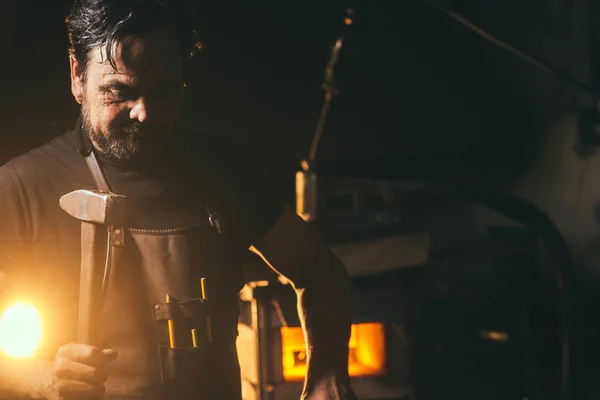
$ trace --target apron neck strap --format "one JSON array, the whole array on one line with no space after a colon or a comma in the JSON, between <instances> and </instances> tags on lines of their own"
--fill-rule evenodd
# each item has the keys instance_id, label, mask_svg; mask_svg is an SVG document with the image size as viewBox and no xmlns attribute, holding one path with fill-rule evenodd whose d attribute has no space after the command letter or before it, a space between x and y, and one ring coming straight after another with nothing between
<instances>
[{"instance_id":1,"label":"apron neck strap","mask_svg":"<svg viewBox=\"0 0 600 400\"><path fill-rule=\"evenodd\" d=\"M105 192L111 192L111 189L99 163L96 156L94 151L92 149L86 157L85 155L85 159L89 169L93 177L98 190Z\"/></svg>"},{"instance_id":2,"label":"apron neck strap","mask_svg":"<svg viewBox=\"0 0 600 400\"><path fill-rule=\"evenodd\" d=\"M98 190L105 192L111 192L110 186L104 174L96 156L93 146L88 136L84 134L83 130L81 127L81 122L79 119L76 129L79 139L79 148L78 153L85 158L88 168L90 171Z\"/></svg>"}]
</instances>

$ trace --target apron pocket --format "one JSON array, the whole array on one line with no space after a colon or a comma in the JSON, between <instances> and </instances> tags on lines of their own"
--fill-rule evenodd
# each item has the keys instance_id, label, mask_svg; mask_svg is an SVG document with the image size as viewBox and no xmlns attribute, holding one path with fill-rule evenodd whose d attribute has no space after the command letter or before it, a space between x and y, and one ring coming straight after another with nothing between
<instances>
[{"instance_id":1,"label":"apron pocket","mask_svg":"<svg viewBox=\"0 0 600 400\"><path fill-rule=\"evenodd\" d=\"M172 348L165 346L159 346L159 356L162 380L166 394L171 398L184 400L191 399L197 400L214 399L219 394L215 392L217 386L213 381L207 361L211 359L211 348L192 348L186 347L176 348Z\"/></svg>"},{"instance_id":2,"label":"apron pocket","mask_svg":"<svg viewBox=\"0 0 600 400\"><path fill-rule=\"evenodd\" d=\"M188 400L241 400L241 377L235 347L225 349L212 345L201 347L181 347L175 348L162 345L158 347L163 387L167 399Z\"/></svg>"},{"instance_id":3,"label":"apron pocket","mask_svg":"<svg viewBox=\"0 0 600 400\"><path fill-rule=\"evenodd\" d=\"M218 346L195 347L182 347L174 348L161 345L158 347L162 381L165 395L167 399L187 400L241 400L241 382L239 366L234 348L228 350L222 349Z\"/></svg>"}]
</instances>

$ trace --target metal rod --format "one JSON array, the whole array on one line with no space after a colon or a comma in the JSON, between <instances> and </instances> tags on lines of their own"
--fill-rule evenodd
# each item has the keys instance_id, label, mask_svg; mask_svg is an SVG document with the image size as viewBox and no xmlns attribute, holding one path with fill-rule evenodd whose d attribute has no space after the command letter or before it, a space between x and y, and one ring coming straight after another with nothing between
<instances>
[{"instance_id":1,"label":"metal rod","mask_svg":"<svg viewBox=\"0 0 600 400\"><path fill-rule=\"evenodd\" d=\"M315 159L324 128L334 95L338 92L335 87L335 68L339 59L339 56L345 40L354 22L354 12L356 6L347 10L344 19L344 27L342 32L336 41L333 47L331 55L326 67L323 87L326 93L324 102L319 119L311 145L308 160L311 166Z\"/></svg>"},{"instance_id":2,"label":"metal rod","mask_svg":"<svg viewBox=\"0 0 600 400\"><path fill-rule=\"evenodd\" d=\"M464 26L481 37L501 48L520 57L527 62L545 71L554 75L563 81L581 90L592 97L597 101L600 96L600 93L596 92L596 88L592 88L587 84L579 80L566 71L554 65L544 58L527 52L498 38L487 32L477 25L459 14L441 5L428 0L418 0L432 9L448 17Z\"/></svg>"},{"instance_id":3,"label":"metal rod","mask_svg":"<svg viewBox=\"0 0 600 400\"><path fill-rule=\"evenodd\" d=\"M319 144L321 139L324 126L325 125L333 97L332 92L326 92L325 99L317 126L309 154L309 165L312 165L315 159Z\"/></svg>"}]
</instances>

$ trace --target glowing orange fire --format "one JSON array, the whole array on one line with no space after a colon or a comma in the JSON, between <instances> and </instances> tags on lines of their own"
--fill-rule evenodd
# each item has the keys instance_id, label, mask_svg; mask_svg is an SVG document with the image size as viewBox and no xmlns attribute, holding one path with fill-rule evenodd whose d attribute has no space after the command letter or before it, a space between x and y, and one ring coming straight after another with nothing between
<instances>
[{"instance_id":1,"label":"glowing orange fire","mask_svg":"<svg viewBox=\"0 0 600 400\"><path fill-rule=\"evenodd\" d=\"M351 377L378 376L385 374L385 338L383 325L378 323L352 324L349 346L349 361L348 370ZM281 327L282 347L282 358L283 376L286 381L296 381L304 379L306 372L306 358L304 337L301 327Z\"/></svg>"}]
</instances>

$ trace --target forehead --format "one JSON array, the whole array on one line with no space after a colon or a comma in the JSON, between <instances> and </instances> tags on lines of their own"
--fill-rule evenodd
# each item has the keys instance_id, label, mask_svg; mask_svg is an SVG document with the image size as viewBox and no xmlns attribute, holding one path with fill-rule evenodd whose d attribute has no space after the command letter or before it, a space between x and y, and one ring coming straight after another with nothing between
<instances>
[{"instance_id":1,"label":"forehead","mask_svg":"<svg viewBox=\"0 0 600 400\"><path fill-rule=\"evenodd\" d=\"M181 79L182 71L181 56L176 38L172 31L167 29L162 29L153 32L144 37L126 37L116 42L113 46L112 59L116 69L107 61L105 48L97 48L90 53L87 75L89 80L104 81L117 79L122 80L133 80L137 82L150 84L157 81Z\"/></svg>"}]
</instances>

